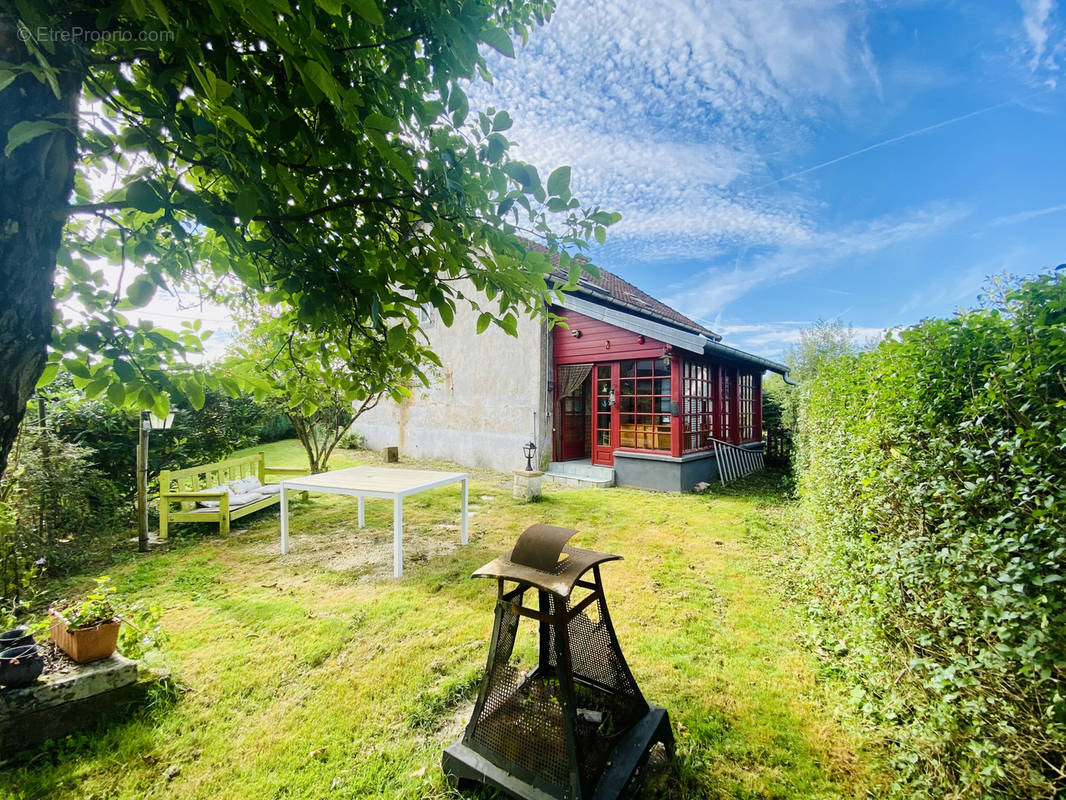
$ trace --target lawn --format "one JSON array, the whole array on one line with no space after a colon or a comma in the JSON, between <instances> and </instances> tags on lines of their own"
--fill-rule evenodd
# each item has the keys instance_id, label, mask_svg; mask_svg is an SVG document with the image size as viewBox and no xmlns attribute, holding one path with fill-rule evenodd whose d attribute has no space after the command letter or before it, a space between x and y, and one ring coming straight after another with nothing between
<instances>
[{"instance_id":1,"label":"lawn","mask_svg":"<svg viewBox=\"0 0 1066 800\"><path fill-rule=\"evenodd\" d=\"M356 528L354 499L319 495L292 507L293 552L280 556L277 510L236 521L234 535L223 541L208 525L178 533L165 548L116 567L111 575L122 590L162 605L169 664L185 690L174 700L162 699L132 719L112 722L90 735L68 738L27 763L0 770L0 798L441 798L454 796L439 767L441 749L460 735L484 664L492 620L495 583L469 578L471 571L510 547L521 530L538 521L578 528L573 544L620 554L625 560L603 567L607 596L622 647L647 699L668 709L678 738L678 757L643 790L646 798L846 798L876 795L884 779L876 767L875 748L845 714L844 686L823 675L803 644L803 618L788 592L768 530L787 515L787 502L765 486L740 493L677 496L629 489L587 490L548 488L542 503L515 502L505 476L478 472L471 484L470 545L458 546L458 486L447 487L406 501L405 576L391 579L391 502L367 500L367 528ZM269 464L305 464L298 443L266 445ZM332 467L377 461L375 454L341 452Z\"/></svg>"}]
</instances>

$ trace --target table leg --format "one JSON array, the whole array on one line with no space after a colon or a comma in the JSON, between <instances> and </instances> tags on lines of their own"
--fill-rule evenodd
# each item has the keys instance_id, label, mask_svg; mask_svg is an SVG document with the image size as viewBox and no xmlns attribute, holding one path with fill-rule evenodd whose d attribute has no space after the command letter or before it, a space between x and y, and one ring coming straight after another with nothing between
<instances>
[{"instance_id":1,"label":"table leg","mask_svg":"<svg viewBox=\"0 0 1066 800\"><path fill-rule=\"evenodd\" d=\"M361 494L358 498L358 527L361 528L365 526L365 498Z\"/></svg>"},{"instance_id":2,"label":"table leg","mask_svg":"<svg viewBox=\"0 0 1066 800\"><path fill-rule=\"evenodd\" d=\"M397 495L394 500L394 577L398 578L402 577L403 571L403 556L402 535L403 513L403 501L402 496Z\"/></svg>"},{"instance_id":3,"label":"table leg","mask_svg":"<svg viewBox=\"0 0 1066 800\"><path fill-rule=\"evenodd\" d=\"M288 526L289 522L288 503L288 499L286 489L282 484L280 491L281 521L281 550L282 554L287 554L289 550L289 533Z\"/></svg>"},{"instance_id":4,"label":"table leg","mask_svg":"<svg viewBox=\"0 0 1066 800\"><path fill-rule=\"evenodd\" d=\"M462 500L461 523L461 544L464 545L468 544L468 505L469 483L468 477L462 480Z\"/></svg>"}]
</instances>

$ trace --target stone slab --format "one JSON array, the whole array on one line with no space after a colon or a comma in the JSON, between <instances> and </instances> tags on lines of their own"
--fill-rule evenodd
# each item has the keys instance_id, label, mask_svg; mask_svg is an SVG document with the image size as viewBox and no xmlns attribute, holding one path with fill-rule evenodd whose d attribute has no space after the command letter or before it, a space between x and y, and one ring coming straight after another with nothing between
<instances>
[{"instance_id":1,"label":"stone slab","mask_svg":"<svg viewBox=\"0 0 1066 800\"><path fill-rule=\"evenodd\" d=\"M45 674L31 686L0 690L0 726L8 718L46 709L124 687L136 683L138 675L137 663L116 653L107 658L70 668L70 672Z\"/></svg>"}]
</instances>

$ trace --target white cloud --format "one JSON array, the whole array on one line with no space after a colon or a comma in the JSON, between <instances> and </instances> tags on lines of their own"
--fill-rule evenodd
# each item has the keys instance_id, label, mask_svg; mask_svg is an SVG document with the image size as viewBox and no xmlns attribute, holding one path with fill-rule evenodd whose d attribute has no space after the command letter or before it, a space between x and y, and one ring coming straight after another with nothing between
<instances>
[{"instance_id":1,"label":"white cloud","mask_svg":"<svg viewBox=\"0 0 1066 800\"><path fill-rule=\"evenodd\" d=\"M1050 214L1066 211L1066 203L1064 203L1037 209L1033 209L999 217L993 219L986 224L987 226L996 227L1015 224L1023 222Z\"/></svg>"},{"instance_id":2,"label":"white cloud","mask_svg":"<svg viewBox=\"0 0 1066 800\"><path fill-rule=\"evenodd\" d=\"M614 0L567 0L546 27L536 32L514 61L492 57L495 85L475 84L470 88L474 106L507 107L516 123L508 135L519 144L516 154L545 170L565 163L573 166L572 187L581 200L623 213L623 221L611 231L623 253L644 258L707 253L723 246L789 244L805 241L811 234L805 202L791 194L765 199L744 196L738 190L773 179L766 158L806 145L810 124L857 92L879 91L877 68L865 39L865 13L859 5L823 0L801 2L732 0L711 5L682 0L653 3L619 3Z\"/></svg>"},{"instance_id":3,"label":"white cloud","mask_svg":"<svg viewBox=\"0 0 1066 800\"><path fill-rule=\"evenodd\" d=\"M781 359L788 349L800 341L802 329L813 326L814 321L773 321L760 324L730 324L720 325L715 331L722 334L725 342L746 351ZM882 327L858 326L848 326L857 342L864 345L874 344L885 337L889 329Z\"/></svg>"},{"instance_id":4,"label":"white cloud","mask_svg":"<svg viewBox=\"0 0 1066 800\"><path fill-rule=\"evenodd\" d=\"M1022 25L1031 51L1030 68L1035 71L1040 67L1049 43L1051 19L1055 4L1054 0L1020 0L1020 4L1023 11Z\"/></svg>"},{"instance_id":5,"label":"white cloud","mask_svg":"<svg viewBox=\"0 0 1066 800\"><path fill-rule=\"evenodd\" d=\"M728 266L712 265L693 278L676 287L664 301L696 320L711 318L731 303L759 287L777 282L800 273L844 262L861 262L862 258L900 243L934 234L961 220L971 212L969 207L957 204L938 204L899 216L886 217L836 230L827 230L813 233L807 242L784 250L776 249L758 253L745 262Z\"/></svg>"}]
</instances>

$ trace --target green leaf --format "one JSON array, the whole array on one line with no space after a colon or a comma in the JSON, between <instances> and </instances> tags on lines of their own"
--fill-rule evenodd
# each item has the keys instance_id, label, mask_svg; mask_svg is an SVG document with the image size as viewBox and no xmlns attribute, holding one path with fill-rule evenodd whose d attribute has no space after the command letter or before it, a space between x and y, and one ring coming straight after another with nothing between
<instances>
[{"instance_id":1,"label":"green leaf","mask_svg":"<svg viewBox=\"0 0 1066 800\"><path fill-rule=\"evenodd\" d=\"M9 129L6 146L4 152L4 157L10 157L13 151L19 147L43 135L59 130L64 130L63 126L48 120L19 121Z\"/></svg>"},{"instance_id":2,"label":"green leaf","mask_svg":"<svg viewBox=\"0 0 1066 800\"><path fill-rule=\"evenodd\" d=\"M571 168L568 166L561 166L553 171L548 178L547 186L547 190L550 195L560 197L567 197L570 193L569 187L571 176Z\"/></svg>"},{"instance_id":3,"label":"green leaf","mask_svg":"<svg viewBox=\"0 0 1066 800\"><path fill-rule=\"evenodd\" d=\"M510 58L515 58L515 53L513 43L507 32L500 28L488 25L481 31L481 40L503 55Z\"/></svg>"},{"instance_id":4,"label":"green leaf","mask_svg":"<svg viewBox=\"0 0 1066 800\"><path fill-rule=\"evenodd\" d=\"M129 185L126 190L126 202L135 209L148 213L153 213L160 210L163 206L163 201L154 187L148 181L140 180Z\"/></svg>"},{"instance_id":5,"label":"green leaf","mask_svg":"<svg viewBox=\"0 0 1066 800\"><path fill-rule=\"evenodd\" d=\"M37 389L43 388L49 385L56 377L58 373L58 364L53 364L47 365L38 380L36 386Z\"/></svg>"},{"instance_id":6,"label":"green leaf","mask_svg":"<svg viewBox=\"0 0 1066 800\"><path fill-rule=\"evenodd\" d=\"M99 396L108 386L110 381L108 376L104 375L91 380L84 388L83 391L87 399L92 400Z\"/></svg>"},{"instance_id":7,"label":"green leaf","mask_svg":"<svg viewBox=\"0 0 1066 800\"><path fill-rule=\"evenodd\" d=\"M164 393L158 393L154 398L151 409L159 419L165 419L169 413L171 407L169 397Z\"/></svg>"},{"instance_id":8,"label":"green leaf","mask_svg":"<svg viewBox=\"0 0 1066 800\"><path fill-rule=\"evenodd\" d=\"M235 208L237 215L242 221L247 222L251 220L255 215L258 210L258 195L256 190L252 187L246 185L241 189L236 198L235 203Z\"/></svg>"},{"instance_id":9,"label":"green leaf","mask_svg":"<svg viewBox=\"0 0 1066 800\"><path fill-rule=\"evenodd\" d=\"M493 318L491 314L487 312L484 312L479 315L477 322L476 330L479 335L487 329Z\"/></svg>"},{"instance_id":10,"label":"green leaf","mask_svg":"<svg viewBox=\"0 0 1066 800\"><path fill-rule=\"evenodd\" d=\"M127 287L127 296L132 306L138 308L145 306L152 298L157 288L156 284L151 279L144 275L140 275Z\"/></svg>"},{"instance_id":11,"label":"green leaf","mask_svg":"<svg viewBox=\"0 0 1066 800\"><path fill-rule=\"evenodd\" d=\"M106 392L108 401L115 407L121 407L125 401L126 393L124 388L121 383L113 381L108 384Z\"/></svg>"},{"instance_id":12,"label":"green leaf","mask_svg":"<svg viewBox=\"0 0 1066 800\"><path fill-rule=\"evenodd\" d=\"M383 26L385 22L375 0L352 0L352 7L355 12L366 21L374 25Z\"/></svg>"},{"instance_id":13,"label":"green leaf","mask_svg":"<svg viewBox=\"0 0 1066 800\"><path fill-rule=\"evenodd\" d=\"M600 244L604 244L606 240L606 229L602 226L597 226L594 230L594 236L596 240Z\"/></svg>"},{"instance_id":14,"label":"green leaf","mask_svg":"<svg viewBox=\"0 0 1066 800\"><path fill-rule=\"evenodd\" d=\"M398 350L402 349L406 336L405 328L402 324L398 324L387 330L386 338L389 348L393 350Z\"/></svg>"},{"instance_id":15,"label":"green leaf","mask_svg":"<svg viewBox=\"0 0 1066 800\"><path fill-rule=\"evenodd\" d=\"M309 61L304 64L302 71L322 92L333 104L338 104L340 100L339 85L330 72L318 61Z\"/></svg>"},{"instance_id":16,"label":"green leaf","mask_svg":"<svg viewBox=\"0 0 1066 800\"><path fill-rule=\"evenodd\" d=\"M250 132L255 134L255 130L249 121L241 112L229 105L226 105L221 108L221 112L235 122L240 126Z\"/></svg>"},{"instance_id":17,"label":"green leaf","mask_svg":"<svg viewBox=\"0 0 1066 800\"><path fill-rule=\"evenodd\" d=\"M204 389L200 382L194 379L189 381L185 388L185 393L188 400L193 409L198 411L203 408L205 401L205 394Z\"/></svg>"},{"instance_id":18,"label":"green leaf","mask_svg":"<svg viewBox=\"0 0 1066 800\"><path fill-rule=\"evenodd\" d=\"M492 129L495 131L501 131L509 129L513 125L513 121L506 111L500 110L495 116L492 121Z\"/></svg>"},{"instance_id":19,"label":"green leaf","mask_svg":"<svg viewBox=\"0 0 1066 800\"><path fill-rule=\"evenodd\" d=\"M341 15L342 10L342 5L341 0L316 0L317 5L329 14L335 16Z\"/></svg>"},{"instance_id":20,"label":"green leaf","mask_svg":"<svg viewBox=\"0 0 1066 800\"><path fill-rule=\"evenodd\" d=\"M454 317L454 311L452 307L449 303L444 303L436 308L445 327L450 327L452 325Z\"/></svg>"},{"instance_id":21,"label":"green leaf","mask_svg":"<svg viewBox=\"0 0 1066 800\"><path fill-rule=\"evenodd\" d=\"M364 119L364 125L369 128L387 132L394 132L399 130L399 126L396 120L377 112L373 112Z\"/></svg>"}]
</instances>

